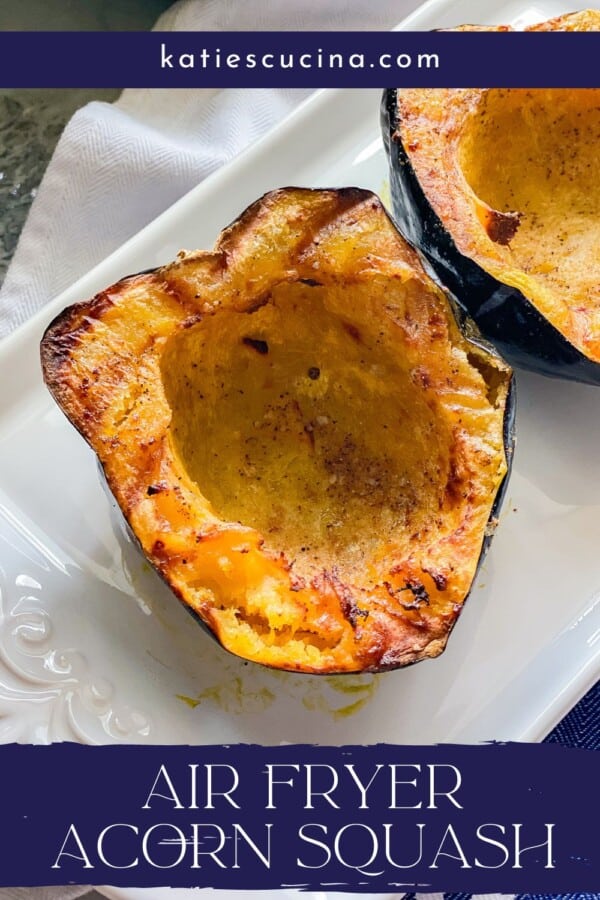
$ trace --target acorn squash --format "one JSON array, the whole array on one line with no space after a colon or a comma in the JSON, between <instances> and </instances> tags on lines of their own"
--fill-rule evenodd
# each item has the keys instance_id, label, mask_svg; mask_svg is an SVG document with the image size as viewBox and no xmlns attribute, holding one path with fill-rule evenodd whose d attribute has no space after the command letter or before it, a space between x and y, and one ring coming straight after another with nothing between
<instances>
[{"instance_id":1,"label":"acorn squash","mask_svg":"<svg viewBox=\"0 0 600 900\"><path fill-rule=\"evenodd\" d=\"M597 171L600 154L600 90L548 89L401 89L385 91L382 109L383 130L390 163L394 217L404 235L422 250L437 276L452 290L482 331L512 363L543 373L600 384L600 184ZM600 11L592 10L564 16L532 27L532 31L600 30Z\"/></svg>"},{"instance_id":2,"label":"acorn squash","mask_svg":"<svg viewBox=\"0 0 600 900\"><path fill-rule=\"evenodd\" d=\"M481 555L493 529L512 450L513 406L510 369L459 315L451 299L426 276L416 253L402 240L375 195L355 189L313 191L291 188L265 195L224 231L212 252L182 253L172 265L118 282L89 301L68 308L48 327L41 348L44 377L56 400L98 455L109 485L145 555L179 597L225 648L247 659L283 669L315 673L381 671L439 654L470 590Z\"/></svg>"}]
</instances>

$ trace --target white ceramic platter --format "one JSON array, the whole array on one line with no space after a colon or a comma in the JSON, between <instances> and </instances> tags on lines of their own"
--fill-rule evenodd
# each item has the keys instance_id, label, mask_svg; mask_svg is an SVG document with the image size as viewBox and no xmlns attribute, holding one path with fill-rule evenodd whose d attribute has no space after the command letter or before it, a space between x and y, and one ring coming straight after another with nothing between
<instances>
[{"instance_id":1,"label":"white ceramic platter","mask_svg":"<svg viewBox=\"0 0 600 900\"><path fill-rule=\"evenodd\" d=\"M540 739L597 679L600 672L600 389L550 380L518 372L518 442L512 478L496 538L446 652L440 659L382 676L300 677L247 665L222 651L201 631L121 534L98 477L94 457L51 400L41 381L37 349L45 325L66 305L89 296L125 275L167 262L182 247L210 247L219 231L264 191L288 184L322 186L359 185L386 194L387 173L378 128L378 91L328 91L313 96L274 132L181 200L0 346L0 741L46 742L60 740L142 743L318 742L334 744L462 742ZM465 22L532 22L566 11L561 0L542 0L532 8L517 0L431 0L402 25L413 28L445 27ZM133 900L140 891L111 892Z\"/></svg>"}]
</instances>

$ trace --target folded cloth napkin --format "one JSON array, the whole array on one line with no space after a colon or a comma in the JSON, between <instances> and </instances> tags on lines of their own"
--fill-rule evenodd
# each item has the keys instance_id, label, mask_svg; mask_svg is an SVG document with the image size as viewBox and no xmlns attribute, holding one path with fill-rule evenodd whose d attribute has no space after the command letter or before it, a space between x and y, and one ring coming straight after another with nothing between
<instances>
[{"instance_id":1,"label":"folded cloth napkin","mask_svg":"<svg viewBox=\"0 0 600 900\"><path fill-rule=\"evenodd\" d=\"M39 189L0 295L0 337L5 335L125 241L205 177L242 151L288 114L310 92L275 88L267 90L126 90L115 104L91 103L76 114L65 129ZM389 29L419 4L419 0L378 0L368 5L362 0L289 0L180 0L161 17L156 27L160 30L338 30ZM0 900L71 900L90 889L71 886L63 888L0 889ZM435 895L427 895L428 900L443 900L443 896L466 900L470 895ZM578 718L569 727L568 736L581 724ZM596 697L594 709L600 709L600 697Z\"/></svg>"},{"instance_id":2,"label":"folded cloth napkin","mask_svg":"<svg viewBox=\"0 0 600 900\"><path fill-rule=\"evenodd\" d=\"M0 294L0 339L28 318L31 314L79 278L217 168L226 163L284 118L310 91L272 88L263 90L206 90L126 90L115 104L93 102L77 112L66 127L39 189ZM381 0L367 5L361 0L289 0L180 0L157 21L157 30L343 30L390 29L419 4L419 0Z\"/></svg>"}]
</instances>

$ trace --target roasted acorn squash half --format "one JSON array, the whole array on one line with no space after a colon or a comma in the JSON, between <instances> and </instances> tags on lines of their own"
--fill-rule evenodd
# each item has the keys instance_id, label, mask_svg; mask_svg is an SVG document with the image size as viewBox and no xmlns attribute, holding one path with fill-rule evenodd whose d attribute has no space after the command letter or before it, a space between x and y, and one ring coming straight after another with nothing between
<instances>
[{"instance_id":1,"label":"roasted acorn squash half","mask_svg":"<svg viewBox=\"0 0 600 900\"><path fill-rule=\"evenodd\" d=\"M382 109L383 131L390 162L394 217L403 233L423 251L436 273L464 305L481 330L511 362L542 373L600 384L600 181L597 168L600 157L600 90L560 89L403 89L385 91ZM529 30L600 30L600 11L593 10L556 18Z\"/></svg>"},{"instance_id":2,"label":"roasted acorn squash half","mask_svg":"<svg viewBox=\"0 0 600 900\"><path fill-rule=\"evenodd\" d=\"M359 189L311 190L290 188L265 195L223 232L213 252L182 253L174 264L121 281L87 302L66 309L49 327L41 344L45 380L62 409L97 453L109 485L147 558L186 605L228 650L245 658L282 669L315 673L381 671L440 654L468 593L494 524L512 450L513 406L510 369L459 317L450 298L425 274L417 254L403 241L375 196Z\"/></svg>"}]
</instances>

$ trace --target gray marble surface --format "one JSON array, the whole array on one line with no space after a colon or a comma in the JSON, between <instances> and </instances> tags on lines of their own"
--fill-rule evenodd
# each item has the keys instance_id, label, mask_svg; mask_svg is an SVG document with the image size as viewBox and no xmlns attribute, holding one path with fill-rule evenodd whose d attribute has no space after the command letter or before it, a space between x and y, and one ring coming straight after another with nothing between
<instances>
[{"instance_id":1,"label":"gray marble surface","mask_svg":"<svg viewBox=\"0 0 600 900\"><path fill-rule=\"evenodd\" d=\"M162 11L172 4L173 0L21 0L17 3L3 0L0 4L0 30L143 30L151 28Z\"/></svg>"},{"instance_id":2,"label":"gray marble surface","mask_svg":"<svg viewBox=\"0 0 600 900\"><path fill-rule=\"evenodd\" d=\"M64 126L75 110L94 99L114 100L119 91L71 89L67 90L41 89L37 90L0 90L0 285L3 280L26 217L48 162ZM0 30L146 30L152 26L162 11L170 5L170 0L87 0L83 3L64 0L23 0L18 3L0 2Z\"/></svg>"},{"instance_id":3,"label":"gray marble surface","mask_svg":"<svg viewBox=\"0 0 600 900\"><path fill-rule=\"evenodd\" d=\"M19 90L0 92L0 285L4 277L26 217L48 162L64 126L75 110L92 99L113 100L119 93L115 91L65 90Z\"/></svg>"}]
</instances>

